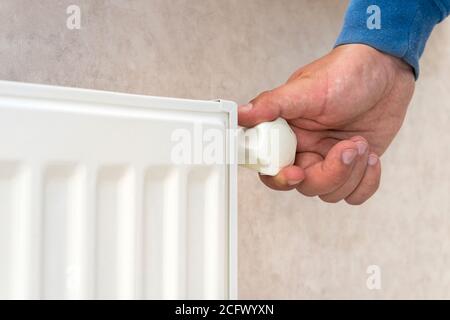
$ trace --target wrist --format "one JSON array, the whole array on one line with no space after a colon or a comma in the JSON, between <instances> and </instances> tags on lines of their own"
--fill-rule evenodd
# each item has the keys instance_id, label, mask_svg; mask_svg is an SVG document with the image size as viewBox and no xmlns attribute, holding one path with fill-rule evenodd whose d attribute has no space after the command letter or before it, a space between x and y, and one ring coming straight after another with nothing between
<instances>
[{"instance_id":1,"label":"wrist","mask_svg":"<svg viewBox=\"0 0 450 320\"><path fill-rule=\"evenodd\" d=\"M342 30L336 42L336 46L359 43L368 45L381 51L400 58L407 62L413 68L416 79L419 74L419 60L422 54L428 38L435 25L442 20L442 13L436 5L434 1L424 0L409 1L408 5L398 4L399 1L383 0L378 1L375 7L372 0L352 0L349 5ZM370 16L370 7L378 8L378 14L374 13ZM378 20L377 26L370 24L371 18Z\"/></svg>"},{"instance_id":2,"label":"wrist","mask_svg":"<svg viewBox=\"0 0 450 320\"><path fill-rule=\"evenodd\" d=\"M335 52L339 54L350 54L359 57L361 61L366 64L374 66L376 68L381 66L386 69L386 73L392 70L401 72L405 74L408 74L412 77L414 77L414 70L412 66L402 59L398 57L392 55L381 51L369 45L363 44L346 44L334 48L331 52Z\"/></svg>"}]
</instances>

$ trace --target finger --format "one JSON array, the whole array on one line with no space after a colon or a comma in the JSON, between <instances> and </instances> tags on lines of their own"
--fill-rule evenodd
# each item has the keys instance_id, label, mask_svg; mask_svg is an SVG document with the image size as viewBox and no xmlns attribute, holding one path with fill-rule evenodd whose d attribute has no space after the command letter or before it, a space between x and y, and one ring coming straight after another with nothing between
<instances>
[{"instance_id":1,"label":"finger","mask_svg":"<svg viewBox=\"0 0 450 320\"><path fill-rule=\"evenodd\" d=\"M328 153L331 148L339 142L346 139L337 139L333 137L329 130L312 131L297 127L291 124L292 129L298 138L297 141L297 152L312 152L317 153L325 157Z\"/></svg>"},{"instance_id":2,"label":"finger","mask_svg":"<svg viewBox=\"0 0 450 320\"><path fill-rule=\"evenodd\" d=\"M332 148L330 150L325 159L305 169L305 178L301 184L296 189L304 195L311 196L321 195L333 192L345 183L350 178L358 152L358 148L355 142L349 140L345 140L338 143Z\"/></svg>"},{"instance_id":3,"label":"finger","mask_svg":"<svg viewBox=\"0 0 450 320\"><path fill-rule=\"evenodd\" d=\"M303 169L297 166L288 166L290 167L283 168L277 176L273 176L261 175L260 176L261 181L270 188L276 190L285 191L294 189L305 177Z\"/></svg>"},{"instance_id":4,"label":"finger","mask_svg":"<svg viewBox=\"0 0 450 320\"><path fill-rule=\"evenodd\" d=\"M348 196L357 188L364 176L368 163L369 152L368 143L364 138L360 137L356 137L351 139L353 141L357 144L358 148L358 155L355 161L356 161L350 177L343 185L336 190L328 194L322 195L320 197L324 202L334 203L338 202L342 200Z\"/></svg>"},{"instance_id":5,"label":"finger","mask_svg":"<svg viewBox=\"0 0 450 320\"><path fill-rule=\"evenodd\" d=\"M321 89L316 89L322 87L310 79L301 79L301 80L290 82L273 90L262 93L246 105L239 107L238 112L239 125L247 127L252 127L263 122L273 121L279 117L289 120L305 116L309 116L320 115L326 96Z\"/></svg>"},{"instance_id":6,"label":"finger","mask_svg":"<svg viewBox=\"0 0 450 320\"><path fill-rule=\"evenodd\" d=\"M295 163L295 165L300 167L304 170L305 170L314 165L324 160L324 158L319 154L312 152L300 152L302 153L297 153Z\"/></svg>"},{"instance_id":7,"label":"finger","mask_svg":"<svg viewBox=\"0 0 450 320\"><path fill-rule=\"evenodd\" d=\"M354 192L349 195L345 200L348 203L352 205L359 205L363 203L369 199L377 190L379 186L380 182L381 174L381 163L377 155L373 153L369 155L368 162L368 166L364 176L360 183Z\"/></svg>"}]
</instances>

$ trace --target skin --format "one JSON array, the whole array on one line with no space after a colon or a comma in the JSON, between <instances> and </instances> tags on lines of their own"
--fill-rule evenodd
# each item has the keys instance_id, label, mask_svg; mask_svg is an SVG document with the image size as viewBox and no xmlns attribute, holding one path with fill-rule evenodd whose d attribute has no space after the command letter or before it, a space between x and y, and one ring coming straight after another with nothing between
<instances>
[{"instance_id":1,"label":"skin","mask_svg":"<svg viewBox=\"0 0 450 320\"><path fill-rule=\"evenodd\" d=\"M260 176L262 181L271 188L277 190L289 190L296 189L305 196L319 196L323 201L333 203L343 200L352 205L362 204L372 196L378 188L381 174L380 156L384 153L400 129L415 88L415 79L411 67L398 58L382 53L368 46L359 44L338 46L325 56L297 70L286 83L275 89L261 93L248 104L239 107L239 125L252 127L262 122L272 121L279 117L286 119L296 134L299 142L297 146L297 157L294 165L283 169L276 177Z\"/></svg>"}]
</instances>

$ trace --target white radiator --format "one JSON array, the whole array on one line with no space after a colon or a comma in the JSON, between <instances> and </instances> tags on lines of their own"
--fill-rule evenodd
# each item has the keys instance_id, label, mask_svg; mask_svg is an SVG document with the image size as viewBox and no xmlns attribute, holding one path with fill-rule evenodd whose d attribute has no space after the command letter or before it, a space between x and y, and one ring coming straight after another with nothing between
<instances>
[{"instance_id":1,"label":"white radiator","mask_svg":"<svg viewBox=\"0 0 450 320\"><path fill-rule=\"evenodd\" d=\"M161 98L8 82L0 82L0 299L235 299L237 289L236 210L236 161L232 161L234 139L225 134L228 129L237 127L235 103L219 101L215 102ZM174 130L183 129L195 135L199 124L203 130L210 128L223 133L223 155L220 163L206 164L202 162L175 165L171 159Z\"/></svg>"}]
</instances>

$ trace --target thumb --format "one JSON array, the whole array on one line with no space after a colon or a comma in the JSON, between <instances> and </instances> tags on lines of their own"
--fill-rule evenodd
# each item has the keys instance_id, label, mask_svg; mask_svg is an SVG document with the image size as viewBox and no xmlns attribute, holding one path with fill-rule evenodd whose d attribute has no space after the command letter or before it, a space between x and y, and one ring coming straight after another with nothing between
<instances>
[{"instance_id":1,"label":"thumb","mask_svg":"<svg viewBox=\"0 0 450 320\"><path fill-rule=\"evenodd\" d=\"M238 110L238 115L239 125L246 127L252 127L260 123L272 121L280 117L289 120L300 118L307 115L311 115L317 105L316 101L321 101L313 96L318 96L314 91L314 82L309 79L299 79L290 82L275 89L268 91L262 93L252 100L249 104L240 106Z\"/></svg>"}]
</instances>

